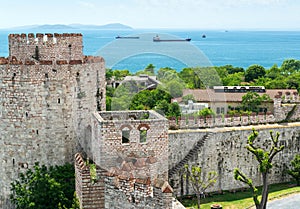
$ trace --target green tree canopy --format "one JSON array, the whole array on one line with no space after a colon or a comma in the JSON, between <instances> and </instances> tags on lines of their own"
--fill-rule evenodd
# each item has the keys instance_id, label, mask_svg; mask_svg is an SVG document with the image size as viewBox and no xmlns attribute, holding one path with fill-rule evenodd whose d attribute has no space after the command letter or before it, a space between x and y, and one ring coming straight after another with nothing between
<instances>
[{"instance_id":1,"label":"green tree canopy","mask_svg":"<svg viewBox=\"0 0 300 209\"><path fill-rule=\"evenodd\" d=\"M50 169L43 165L41 167L37 162L32 169L28 169L25 173L21 173L19 179L11 183L11 189L12 193L10 197L11 201L16 205L16 209L58 209L59 207L72 208L73 203L73 195L75 191L75 174L74 167L69 164L62 166L50 167Z\"/></svg>"},{"instance_id":2,"label":"green tree canopy","mask_svg":"<svg viewBox=\"0 0 300 209\"><path fill-rule=\"evenodd\" d=\"M296 154L294 158L291 162L291 166L289 167L292 167L288 170L288 174L292 176L296 181L298 186L300 186L300 154Z\"/></svg>"},{"instance_id":3,"label":"green tree canopy","mask_svg":"<svg viewBox=\"0 0 300 209\"><path fill-rule=\"evenodd\" d=\"M182 102L185 102L183 103L188 104L189 99L190 100L194 102L196 101L193 95L191 94L189 94L182 97Z\"/></svg>"},{"instance_id":4,"label":"green tree canopy","mask_svg":"<svg viewBox=\"0 0 300 209\"><path fill-rule=\"evenodd\" d=\"M263 77L266 73L266 71L264 67L262 66L258 65L254 64L256 65L251 65L250 67L246 69L245 74L245 81L248 82L254 81L256 79L260 77Z\"/></svg>"},{"instance_id":5,"label":"green tree canopy","mask_svg":"<svg viewBox=\"0 0 300 209\"><path fill-rule=\"evenodd\" d=\"M171 81L166 84L167 88L170 93L170 94L173 98L177 98L182 96L183 94L183 89L184 87L181 82L180 82L173 80Z\"/></svg>"},{"instance_id":6,"label":"green tree canopy","mask_svg":"<svg viewBox=\"0 0 300 209\"><path fill-rule=\"evenodd\" d=\"M286 59L288 60L284 60L281 66L281 70L285 72L287 73L285 74L290 74L296 71L298 71L299 73L300 67L300 60L290 59Z\"/></svg>"},{"instance_id":7,"label":"green tree canopy","mask_svg":"<svg viewBox=\"0 0 300 209\"><path fill-rule=\"evenodd\" d=\"M255 92L250 92L252 91L248 92L242 97L242 106L241 104L242 109L246 111L259 112L259 107L263 102L267 102L271 101L271 100L269 96L270 95L264 94L261 96L257 93Z\"/></svg>"},{"instance_id":8,"label":"green tree canopy","mask_svg":"<svg viewBox=\"0 0 300 209\"><path fill-rule=\"evenodd\" d=\"M223 78L222 79L223 85L226 86L237 86L241 85L241 84L244 80L244 72L240 72L236 73L230 74L229 75Z\"/></svg>"},{"instance_id":9,"label":"green tree canopy","mask_svg":"<svg viewBox=\"0 0 300 209\"><path fill-rule=\"evenodd\" d=\"M199 76L198 76L193 68L183 68L178 74L178 75L183 82L185 83L186 87L191 89L200 88L201 83L200 80Z\"/></svg>"},{"instance_id":10,"label":"green tree canopy","mask_svg":"<svg viewBox=\"0 0 300 209\"><path fill-rule=\"evenodd\" d=\"M201 110L198 112L199 117L200 116L207 117L207 116L211 116L215 115L215 114L212 109L208 108L205 108Z\"/></svg>"},{"instance_id":11,"label":"green tree canopy","mask_svg":"<svg viewBox=\"0 0 300 209\"><path fill-rule=\"evenodd\" d=\"M180 79L175 69L170 68L166 67L167 68L160 68L157 73L157 79L163 83L166 83L173 80L177 80L179 81Z\"/></svg>"}]
</instances>

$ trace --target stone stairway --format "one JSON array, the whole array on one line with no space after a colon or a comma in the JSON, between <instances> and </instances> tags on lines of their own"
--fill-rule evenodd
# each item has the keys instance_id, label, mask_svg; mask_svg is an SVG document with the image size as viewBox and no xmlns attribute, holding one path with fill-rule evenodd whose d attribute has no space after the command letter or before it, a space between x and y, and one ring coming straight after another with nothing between
<instances>
[{"instance_id":1,"label":"stone stairway","mask_svg":"<svg viewBox=\"0 0 300 209\"><path fill-rule=\"evenodd\" d=\"M191 158L197 153L198 153L199 149L203 146L206 140L211 137L213 133L211 132L210 132L205 135L199 140L197 141L193 147L184 158L180 161L174 166L170 169L169 168L168 175L170 179L172 175L178 173L178 172L184 165L188 163Z\"/></svg>"}]
</instances>

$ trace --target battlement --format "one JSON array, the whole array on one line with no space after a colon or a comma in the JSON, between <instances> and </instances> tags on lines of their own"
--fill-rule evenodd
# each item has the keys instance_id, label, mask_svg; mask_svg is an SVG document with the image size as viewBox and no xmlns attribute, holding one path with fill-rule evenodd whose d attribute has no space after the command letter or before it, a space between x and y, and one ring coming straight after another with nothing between
<instances>
[{"instance_id":1,"label":"battlement","mask_svg":"<svg viewBox=\"0 0 300 209\"><path fill-rule=\"evenodd\" d=\"M23 34L11 34L8 36L9 46L9 57L15 56L16 59L24 62L26 59L43 60L80 60L83 56L83 50L82 52L83 45L82 38L82 34L78 33L65 33L61 34L55 33L54 34L48 33L44 34L40 33L33 34L33 33L26 34L22 33Z\"/></svg>"},{"instance_id":2,"label":"battlement","mask_svg":"<svg viewBox=\"0 0 300 209\"><path fill-rule=\"evenodd\" d=\"M23 34L9 34L8 39L9 39L9 43L25 43L28 45L32 44L34 45L40 43L46 43L46 42L55 44L59 44L66 39L68 39L71 41L72 38L74 41L78 39L82 40L82 34L78 33L65 33L61 34L55 33L54 34L48 33L43 34L41 33L36 33L38 34L31 33L27 34L21 33Z\"/></svg>"}]
</instances>

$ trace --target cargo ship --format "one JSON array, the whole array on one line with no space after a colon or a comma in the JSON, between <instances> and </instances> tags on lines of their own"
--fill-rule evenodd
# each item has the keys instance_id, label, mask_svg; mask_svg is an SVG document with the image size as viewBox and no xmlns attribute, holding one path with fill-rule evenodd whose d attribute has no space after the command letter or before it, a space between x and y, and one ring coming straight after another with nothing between
<instances>
[{"instance_id":1,"label":"cargo ship","mask_svg":"<svg viewBox=\"0 0 300 209\"><path fill-rule=\"evenodd\" d=\"M191 38L181 39L161 39L157 34L154 38L153 36L153 41L156 42L176 42L181 41L179 42L184 41L189 41L187 42L191 41Z\"/></svg>"},{"instance_id":2,"label":"cargo ship","mask_svg":"<svg viewBox=\"0 0 300 209\"><path fill-rule=\"evenodd\" d=\"M119 39L138 39L141 37L135 36L117 36L114 38Z\"/></svg>"}]
</instances>

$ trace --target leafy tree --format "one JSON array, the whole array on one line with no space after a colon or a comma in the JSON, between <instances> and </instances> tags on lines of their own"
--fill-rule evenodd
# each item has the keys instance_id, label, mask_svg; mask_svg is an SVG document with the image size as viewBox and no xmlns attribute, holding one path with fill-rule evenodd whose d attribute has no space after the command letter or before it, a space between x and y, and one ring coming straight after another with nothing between
<instances>
[{"instance_id":1,"label":"leafy tree","mask_svg":"<svg viewBox=\"0 0 300 209\"><path fill-rule=\"evenodd\" d=\"M246 69L245 74L245 81L248 82L253 81L258 78L261 77L263 77L266 73L266 71L264 67L259 65L251 65L250 67Z\"/></svg>"},{"instance_id":2,"label":"leafy tree","mask_svg":"<svg viewBox=\"0 0 300 209\"><path fill-rule=\"evenodd\" d=\"M207 116L211 115L212 116L216 114L213 112L214 111L209 108L205 108L201 110L200 110L198 114L199 114L199 116L207 117Z\"/></svg>"},{"instance_id":3,"label":"leafy tree","mask_svg":"<svg viewBox=\"0 0 300 209\"><path fill-rule=\"evenodd\" d=\"M113 70L113 76L115 76L115 80L123 80L124 78L125 77L131 75L129 71L130 70Z\"/></svg>"},{"instance_id":4,"label":"leafy tree","mask_svg":"<svg viewBox=\"0 0 300 209\"><path fill-rule=\"evenodd\" d=\"M223 78L222 79L223 85L226 86L239 86L244 80L244 72L240 72L236 73L230 74L229 75Z\"/></svg>"},{"instance_id":5,"label":"leafy tree","mask_svg":"<svg viewBox=\"0 0 300 209\"><path fill-rule=\"evenodd\" d=\"M297 73L294 73L286 78L287 88L292 89L298 89L299 92L300 86L300 72L295 72Z\"/></svg>"},{"instance_id":6,"label":"leafy tree","mask_svg":"<svg viewBox=\"0 0 300 209\"><path fill-rule=\"evenodd\" d=\"M167 115L169 111L169 106L170 104L165 100L160 100L162 101L158 101L157 106L156 105L155 110L161 114L162 115Z\"/></svg>"},{"instance_id":7,"label":"leafy tree","mask_svg":"<svg viewBox=\"0 0 300 209\"><path fill-rule=\"evenodd\" d=\"M245 72L243 68L239 67L234 67L231 65L224 65L226 66L221 66L226 69L229 74L242 73L244 73Z\"/></svg>"},{"instance_id":8,"label":"leafy tree","mask_svg":"<svg viewBox=\"0 0 300 209\"><path fill-rule=\"evenodd\" d=\"M178 75L175 69L170 68L166 67L167 68L160 68L157 73L157 79L162 82L165 83L170 82L168 81L176 80L180 81L181 80Z\"/></svg>"},{"instance_id":9,"label":"leafy tree","mask_svg":"<svg viewBox=\"0 0 300 209\"><path fill-rule=\"evenodd\" d=\"M178 75L186 85L187 88L191 89L200 88L200 84L201 84L199 76L198 76L193 68L184 68L180 73L179 71Z\"/></svg>"},{"instance_id":10,"label":"leafy tree","mask_svg":"<svg viewBox=\"0 0 300 209\"><path fill-rule=\"evenodd\" d=\"M200 79L201 83L200 82L200 87L205 88L210 87L210 88L214 86L222 86L222 82L220 77L218 73L214 67L197 67L199 68L194 68L194 70L196 74Z\"/></svg>"},{"instance_id":11,"label":"leafy tree","mask_svg":"<svg viewBox=\"0 0 300 209\"><path fill-rule=\"evenodd\" d=\"M274 79L281 75L282 75L282 71L276 64L274 65L270 68L270 69L266 71L266 76L269 78Z\"/></svg>"},{"instance_id":12,"label":"leafy tree","mask_svg":"<svg viewBox=\"0 0 300 209\"><path fill-rule=\"evenodd\" d=\"M190 100L194 102L196 101L193 95L191 94L189 94L182 97L182 102L185 102L183 103L188 104L189 99Z\"/></svg>"},{"instance_id":13,"label":"leafy tree","mask_svg":"<svg viewBox=\"0 0 300 209\"><path fill-rule=\"evenodd\" d=\"M226 78L229 74L226 68L224 67L215 67L215 69L221 79Z\"/></svg>"},{"instance_id":14,"label":"leafy tree","mask_svg":"<svg viewBox=\"0 0 300 209\"><path fill-rule=\"evenodd\" d=\"M143 71L148 72L153 75L154 75L154 71L155 67L153 64L149 64L145 69L145 70Z\"/></svg>"},{"instance_id":15,"label":"leafy tree","mask_svg":"<svg viewBox=\"0 0 300 209\"><path fill-rule=\"evenodd\" d=\"M291 162L291 166L292 168L288 170L288 174L293 177L296 181L297 182L297 186L300 186L300 155L298 154L296 154L294 158Z\"/></svg>"},{"instance_id":16,"label":"leafy tree","mask_svg":"<svg viewBox=\"0 0 300 209\"><path fill-rule=\"evenodd\" d=\"M133 86L129 83L131 82L126 82L126 83L119 86L118 87L114 92L113 97L111 97L110 106L111 107L110 110L128 110L130 102L132 101L132 99L136 93L131 89L132 87Z\"/></svg>"},{"instance_id":17,"label":"leafy tree","mask_svg":"<svg viewBox=\"0 0 300 209\"><path fill-rule=\"evenodd\" d=\"M211 187L216 183L217 179L217 173L214 171L210 171L206 177L201 177L203 176L202 172L202 168L197 166L192 165L192 166L185 165L184 168L184 173L185 171L184 178L188 179L193 189L196 194L197 198L197 205L198 209L200 209L200 195L204 193L205 192L207 188Z\"/></svg>"},{"instance_id":18,"label":"leafy tree","mask_svg":"<svg viewBox=\"0 0 300 209\"><path fill-rule=\"evenodd\" d=\"M259 164L259 170L261 174L263 182L262 196L260 202L258 199L258 191L257 189L250 178L248 177L237 168L235 168L234 173L234 178L239 181L243 182L249 186L252 192L254 202L256 206L256 209L265 209L267 204L268 196L268 175L272 167L272 161L276 154L280 153L284 148L284 146L279 146L279 135L281 135L277 132L275 136L274 136L272 131L270 131L270 136L272 141L272 145L270 149L269 150L265 150L262 148L255 146L254 143L258 136L258 132L253 129L252 133L248 138L248 142L246 148L246 149L254 155Z\"/></svg>"},{"instance_id":19,"label":"leafy tree","mask_svg":"<svg viewBox=\"0 0 300 209\"><path fill-rule=\"evenodd\" d=\"M270 95L264 94L261 97L258 93L254 92L250 92L252 91L248 92L242 97L242 109L245 110L255 112L259 112L259 106L264 102L269 102L271 100L269 96Z\"/></svg>"},{"instance_id":20,"label":"leafy tree","mask_svg":"<svg viewBox=\"0 0 300 209\"><path fill-rule=\"evenodd\" d=\"M299 71L300 69L300 62L299 60L291 59L286 59L288 60L284 60L281 66L281 70L285 72L285 74L290 74L296 71Z\"/></svg>"},{"instance_id":21,"label":"leafy tree","mask_svg":"<svg viewBox=\"0 0 300 209\"><path fill-rule=\"evenodd\" d=\"M179 106L177 102L174 102L169 105L169 110L167 116L179 116L181 115L181 111Z\"/></svg>"},{"instance_id":22,"label":"leafy tree","mask_svg":"<svg viewBox=\"0 0 300 209\"><path fill-rule=\"evenodd\" d=\"M174 80L172 81L171 81L166 84L167 88L170 93L170 95L174 98L181 97L183 94L183 90L184 86L179 82Z\"/></svg>"},{"instance_id":23,"label":"leafy tree","mask_svg":"<svg viewBox=\"0 0 300 209\"><path fill-rule=\"evenodd\" d=\"M106 69L106 75L105 73L106 80L111 80L111 79L113 75L114 74L112 69Z\"/></svg>"},{"instance_id":24,"label":"leafy tree","mask_svg":"<svg viewBox=\"0 0 300 209\"><path fill-rule=\"evenodd\" d=\"M12 193L10 197L11 201L16 205L16 209L53 209L61 207L67 208L71 208L73 203L73 196L75 188L74 170L73 166L68 164L64 166L59 166L47 168L46 165L40 166L37 162L32 169L28 169L25 173L21 173L19 179L11 183L11 189Z\"/></svg>"}]
</instances>

